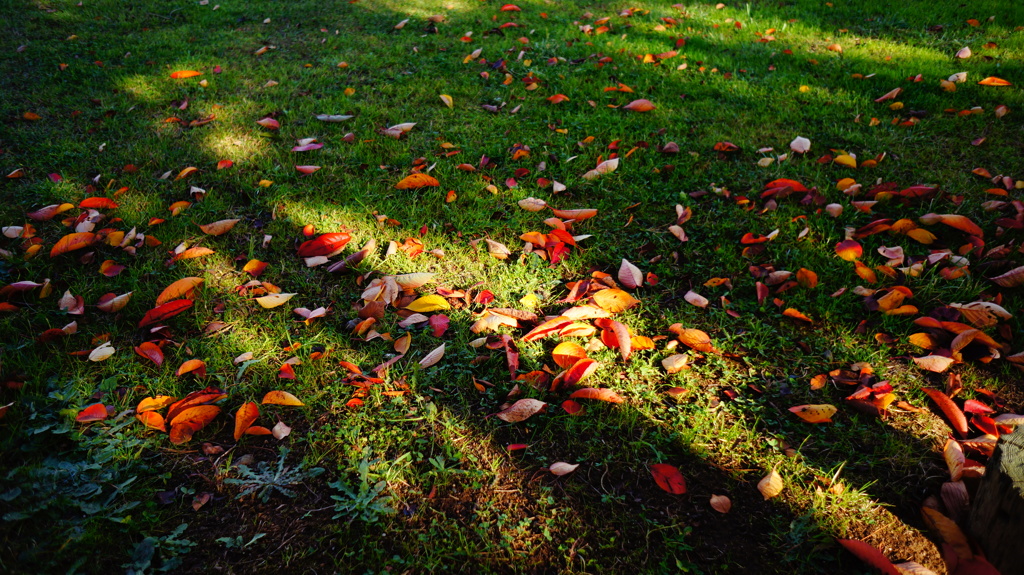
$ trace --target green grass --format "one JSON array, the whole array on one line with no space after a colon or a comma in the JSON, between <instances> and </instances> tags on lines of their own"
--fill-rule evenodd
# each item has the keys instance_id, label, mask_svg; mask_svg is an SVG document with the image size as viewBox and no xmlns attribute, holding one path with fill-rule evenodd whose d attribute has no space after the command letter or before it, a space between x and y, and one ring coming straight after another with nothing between
<instances>
[{"instance_id":1,"label":"green grass","mask_svg":"<svg viewBox=\"0 0 1024 575\"><path fill-rule=\"evenodd\" d=\"M973 168L1022 180L1024 8L995 0L971 3L848 1L716 3L520 2L521 12L499 12L499 2L210 3L2 2L9 31L0 42L0 172L25 174L1 181L0 225L24 226L32 209L107 194L119 203L96 228L145 233L162 241L131 254L107 244L48 258L54 242L70 231L59 220L32 223L40 252L30 258L31 240L3 237L0 283L50 280L47 298L37 289L6 298L19 309L0 314L0 405L13 403L0 422L6 472L0 476L0 569L13 572L108 571L112 568L254 571L381 572L864 572L832 539L861 537L891 557L941 569L941 560L920 519L919 505L946 480L941 447L949 431L938 415L896 409L884 420L858 413L844 402L854 386L808 387L813 375L867 361L902 401L928 408L921 386L944 387L947 378L914 367L913 319L945 305L1003 296L1003 307L1016 314L1021 296L986 280L1019 265L1019 229L997 230L996 218L1015 216L1012 206L985 212L992 188ZM520 394L549 402L548 411L514 425L493 417L512 389L503 351L469 347L481 305L455 304L443 337L415 328L410 352L353 409L354 388L340 359L370 369L395 355L391 343L352 335L360 294L374 276L434 272L437 280L418 290L491 290L495 307L523 308L525 296L536 296L538 315L558 314L569 282L616 271L623 257L660 281L632 292L641 304L615 317L638 335L666 337L625 364L614 349L592 351L601 368L585 383L618 391L624 404L587 403L585 415L572 417L558 407L568 394L539 391L520 381ZM881 278L876 287L907 285L921 314L896 317L866 310L854 287L867 284L832 249L846 234L878 218L917 218L929 212L965 214L985 229L985 250L1007 244L1006 258L968 254L970 274L948 281L931 265L918 277ZM223 414L181 447L136 422L131 410L147 395L183 396L208 384L227 391ZM555 266L523 252L522 233L547 230L548 212L526 212L516 202L532 195L560 209L596 208L599 216L573 225L573 233L591 235ZM204 278L193 308L169 321L162 368L140 358L131 349L152 336L136 325L165 286L188 275ZM375 239L378 248L349 274L306 267L295 251L306 225L353 235L344 256ZM280 445L302 482L287 495L238 499L239 463L277 465ZM288 438L232 437L234 410L276 388L298 395L306 407L261 406L260 426L283 421L294 429ZM980 387L1000 392L1012 413L1024 404L1013 366L1001 360L955 364L969 398ZM889 232L860 239L868 267L885 264L876 248L899 245L918 262L935 249L959 250L967 235L936 223L931 247ZM693 369L669 376L661 366L674 322L706 331L725 354L695 353ZM884 199L864 214L835 185L848 176L869 190L878 183L939 186L942 191L926 200ZM253 257L269 264L261 279L297 295L283 307L266 310L235 290L251 278L241 268ZM817 288L796 287L758 303L751 266L818 273ZM767 181L794 178L845 209L836 219L796 194L773 204L759 197ZM518 339L521 373L550 367L555 339L521 342L526 330L502 329ZM688 479L687 495L659 491L647 468L652 463L676 464ZM835 423L810 426L787 412L792 405L836 404ZM441 187L405 191L394 189L421 157ZM754 486L772 468L784 475L786 490L765 502ZM102 363L67 354L95 347L97 336L108 336L118 352ZM101 400L118 414L100 423L75 424L77 411ZM811 153L759 167L758 160L786 153L796 135L811 139ZM876 167L845 168L819 158L844 150L862 161L886 154ZM180 244L213 248L214 255L170 264L168 253ZM102 294L131 292L131 302L115 315L93 307ZM684 244L669 233L677 203L693 210ZM1014 354L1021 327L1015 317L990 333ZM66 289L85 298L86 313L69 317L56 303ZM386 255L387 244L417 237L431 253ZM39 333L76 320L78 333L51 343L36 343ZM618 170L590 182L581 176L616 150ZM176 366L193 357L207 362L207 377L175 377ZM761 252L744 254L741 236L779 231ZM206 236L196 225L229 218L242 220L224 236ZM321 306L331 313L305 326L290 309ZM488 257L483 237L506 244L513 254L505 261ZM375 329L398 338L400 317L390 308ZM416 362L443 342L447 353L438 365L423 370ZM707 505L711 494L729 494L734 509L722 516ZM334 495L367 512L336 520ZM635 98L648 98L657 108L641 115L620 108ZM558 460L581 465L570 475L555 478L545 469ZM946 93L938 81L963 70L969 79ZM299 357L295 380L278 379L280 364ZM416 122L401 140L382 135L384 127ZM873 101L898 86L902 110ZM588 35L579 28L605 16L611 31ZM782 316L789 306L814 319L808 328ZM110 279L97 271L108 258L127 268ZM300 138L317 138L322 150L291 152ZM690 289L712 300L705 310L685 303ZM641 57L676 49L679 55L651 65ZM568 186L558 195L536 183L540 176ZM1010 80L1014 87L978 86L987 75ZM242 372L231 360L246 351L256 360ZM353 115L342 123L319 122L316 114ZM269 115L281 122L275 132L254 123ZM740 147L735 155L713 151L723 140ZM173 218L167 206L183 200L193 204ZM197 78L170 79L175 70L200 70ZM529 146L529 158L512 159L514 144ZM704 287L715 277L730 278L732 287ZM228 324L222 333L203 333L213 320ZM309 176L296 173L296 164L323 167ZM880 331L898 339L892 347L876 342ZM960 62L953 55L966 45L975 55ZM213 497L196 511L192 501L205 492ZM602 91L621 82L635 92ZM658 152L673 141L679 154Z\"/></svg>"}]
</instances>

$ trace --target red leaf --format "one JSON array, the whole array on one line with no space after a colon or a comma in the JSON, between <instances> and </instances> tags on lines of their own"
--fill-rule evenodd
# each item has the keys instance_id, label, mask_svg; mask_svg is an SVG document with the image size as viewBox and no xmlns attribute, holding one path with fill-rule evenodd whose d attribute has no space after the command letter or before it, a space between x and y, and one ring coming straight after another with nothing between
<instances>
[{"instance_id":1,"label":"red leaf","mask_svg":"<svg viewBox=\"0 0 1024 575\"><path fill-rule=\"evenodd\" d=\"M965 437L968 432L968 425L965 415L947 395L941 391L929 388L922 388L922 391L926 393L938 406L946 417L951 426L961 437Z\"/></svg>"},{"instance_id":2,"label":"red leaf","mask_svg":"<svg viewBox=\"0 0 1024 575\"><path fill-rule=\"evenodd\" d=\"M133 349L141 357L148 359L158 366L162 365L164 358L164 354L159 346L152 342L144 342Z\"/></svg>"},{"instance_id":3,"label":"red leaf","mask_svg":"<svg viewBox=\"0 0 1024 575\"><path fill-rule=\"evenodd\" d=\"M674 466L666 464L652 464L650 468L655 481L660 488L669 493L680 495L687 492L685 479L679 469Z\"/></svg>"},{"instance_id":4,"label":"red leaf","mask_svg":"<svg viewBox=\"0 0 1024 575\"><path fill-rule=\"evenodd\" d=\"M341 250L352 239L348 233L341 232L324 234L313 240L306 241L299 246L297 254L301 257L330 256Z\"/></svg>"},{"instance_id":5,"label":"red leaf","mask_svg":"<svg viewBox=\"0 0 1024 575\"><path fill-rule=\"evenodd\" d=\"M900 571L877 549L871 545L858 540L848 539L837 539L837 542L862 561L870 566L875 568L887 575L900 575Z\"/></svg>"},{"instance_id":6,"label":"red leaf","mask_svg":"<svg viewBox=\"0 0 1024 575\"><path fill-rule=\"evenodd\" d=\"M140 322L138 327L144 327L162 321L179 314L188 309L193 305L192 300L182 299L169 302L158 306L147 312Z\"/></svg>"},{"instance_id":7,"label":"red leaf","mask_svg":"<svg viewBox=\"0 0 1024 575\"><path fill-rule=\"evenodd\" d=\"M447 315L441 314L434 314L429 319L429 324L433 330L433 336L439 338L443 336L449 325L450 321Z\"/></svg>"},{"instance_id":8,"label":"red leaf","mask_svg":"<svg viewBox=\"0 0 1024 575\"><path fill-rule=\"evenodd\" d=\"M76 417L76 421L81 423L99 421L106 419L108 415L107 407L102 403L97 403L84 408Z\"/></svg>"},{"instance_id":9,"label":"red leaf","mask_svg":"<svg viewBox=\"0 0 1024 575\"><path fill-rule=\"evenodd\" d=\"M78 207L85 209L113 209L118 207L117 203L110 199L105 197L89 197L91 198L86 198L81 201Z\"/></svg>"}]
</instances>

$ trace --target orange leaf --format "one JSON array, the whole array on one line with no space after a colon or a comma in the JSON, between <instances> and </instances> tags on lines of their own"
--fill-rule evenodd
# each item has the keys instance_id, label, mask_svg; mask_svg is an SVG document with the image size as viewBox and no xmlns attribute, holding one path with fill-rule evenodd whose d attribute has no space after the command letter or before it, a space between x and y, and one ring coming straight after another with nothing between
<instances>
[{"instance_id":1,"label":"orange leaf","mask_svg":"<svg viewBox=\"0 0 1024 575\"><path fill-rule=\"evenodd\" d=\"M396 189L403 190L418 189L424 187L439 187L439 182L436 178L424 173L415 173L404 178L395 185Z\"/></svg>"},{"instance_id":2,"label":"orange leaf","mask_svg":"<svg viewBox=\"0 0 1024 575\"><path fill-rule=\"evenodd\" d=\"M80 411L76 417L76 421L81 423L99 421L106 419L108 416L108 412L106 406L102 403L97 403L87 407Z\"/></svg>"},{"instance_id":3,"label":"orange leaf","mask_svg":"<svg viewBox=\"0 0 1024 575\"><path fill-rule=\"evenodd\" d=\"M176 281L171 284L160 293L156 300L156 305L161 305L170 301L181 298L192 299L194 295L195 288L203 283L204 279L196 277L187 277Z\"/></svg>"},{"instance_id":4,"label":"orange leaf","mask_svg":"<svg viewBox=\"0 0 1024 575\"><path fill-rule=\"evenodd\" d=\"M172 262L176 262L181 260L198 258L215 253L212 249L205 247L192 247L174 255L171 259Z\"/></svg>"},{"instance_id":5,"label":"orange leaf","mask_svg":"<svg viewBox=\"0 0 1024 575\"><path fill-rule=\"evenodd\" d=\"M598 212L596 209L582 209L560 210L552 208L552 211L555 216L562 219L569 219L577 221L582 221L596 216Z\"/></svg>"},{"instance_id":6,"label":"orange leaf","mask_svg":"<svg viewBox=\"0 0 1024 575\"><path fill-rule=\"evenodd\" d=\"M164 354L159 346L152 342L144 342L133 349L141 357L148 359L158 366L162 365L164 358Z\"/></svg>"},{"instance_id":7,"label":"orange leaf","mask_svg":"<svg viewBox=\"0 0 1024 575\"><path fill-rule=\"evenodd\" d=\"M1010 82L999 78L990 76L978 82L979 85L988 86L1004 87L1013 85Z\"/></svg>"},{"instance_id":8,"label":"orange leaf","mask_svg":"<svg viewBox=\"0 0 1024 575\"><path fill-rule=\"evenodd\" d=\"M801 268L796 275L797 282L802 286L808 289L812 289L816 287L818 283L818 277L816 273L805 268Z\"/></svg>"},{"instance_id":9,"label":"orange leaf","mask_svg":"<svg viewBox=\"0 0 1024 575\"><path fill-rule=\"evenodd\" d=\"M195 167L189 166L180 171L178 175L176 176L175 181L180 180L192 175L199 170Z\"/></svg>"},{"instance_id":10,"label":"orange leaf","mask_svg":"<svg viewBox=\"0 0 1024 575\"><path fill-rule=\"evenodd\" d=\"M273 433L271 430L261 426L253 426L246 429L245 434L248 435L255 435L259 436L264 435L272 435Z\"/></svg>"},{"instance_id":11,"label":"orange leaf","mask_svg":"<svg viewBox=\"0 0 1024 575\"><path fill-rule=\"evenodd\" d=\"M621 403L625 400L612 390L605 388L582 388L569 395L570 399L594 399L614 403Z\"/></svg>"},{"instance_id":12,"label":"orange leaf","mask_svg":"<svg viewBox=\"0 0 1024 575\"><path fill-rule=\"evenodd\" d=\"M233 161L224 159L226 160L220 160L217 164L217 169L220 170L229 168L233 166Z\"/></svg>"},{"instance_id":13,"label":"orange leaf","mask_svg":"<svg viewBox=\"0 0 1024 575\"><path fill-rule=\"evenodd\" d=\"M645 99L637 99L622 107L625 108L624 109L637 112L647 112L655 109L655 107L649 100Z\"/></svg>"},{"instance_id":14,"label":"orange leaf","mask_svg":"<svg viewBox=\"0 0 1024 575\"><path fill-rule=\"evenodd\" d=\"M176 371L176 376L181 376L190 373L192 373L198 377L206 377L206 365L203 360L191 359L182 363Z\"/></svg>"},{"instance_id":15,"label":"orange leaf","mask_svg":"<svg viewBox=\"0 0 1024 575\"><path fill-rule=\"evenodd\" d=\"M546 98L549 102L553 104L557 104L565 101L569 101L569 98L563 94L557 94Z\"/></svg>"},{"instance_id":16,"label":"orange leaf","mask_svg":"<svg viewBox=\"0 0 1024 575\"><path fill-rule=\"evenodd\" d=\"M211 422L220 412L220 407L213 405L201 405L188 408L182 411L171 420L170 440L174 445L179 445L190 440L195 433L203 428Z\"/></svg>"},{"instance_id":17,"label":"orange leaf","mask_svg":"<svg viewBox=\"0 0 1024 575\"><path fill-rule=\"evenodd\" d=\"M331 256L340 251L351 239L350 234L342 232L324 234L313 240L306 241L299 246L298 253L299 257Z\"/></svg>"},{"instance_id":18,"label":"orange leaf","mask_svg":"<svg viewBox=\"0 0 1024 575\"><path fill-rule=\"evenodd\" d=\"M199 225L200 229L205 233L209 235L218 236L228 232L241 220L238 219L226 219L203 225Z\"/></svg>"},{"instance_id":19,"label":"orange leaf","mask_svg":"<svg viewBox=\"0 0 1024 575\"><path fill-rule=\"evenodd\" d=\"M651 464L650 469L655 481L660 488L669 493L680 495L685 494L687 490L685 479L680 471L677 467L667 464Z\"/></svg>"},{"instance_id":20,"label":"orange leaf","mask_svg":"<svg viewBox=\"0 0 1024 575\"><path fill-rule=\"evenodd\" d=\"M574 342L562 342L552 351L552 358L557 365L563 369L567 369L573 365L578 361L587 357L587 351L581 346Z\"/></svg>"},{"instance_id":21,"label":"orange leaf","mask_svg":"<svg viewBox=\"0 0 1024 575\"><path fill-rule=\"evenodd\" d=\"M202 73L197 71L191 70L174 71L170 77L173 79L184 79L202 75Z\"/></svg>"},{"instance_id":22,"label":"orange leaf","mask_svg":"<svg viewBox=\"0 0 1024 575\"><path fill-rule=\"evenodd\" d=\"M805 321L809 323L813 323L813 320L801 312L793 308L788 308L783 311L783 315L790 318L802 321Z\"/></svg>"},{"instance_id":23,"label":"orange leaf","mask_svg":"<svg viewBox=\"0 0 1024 575\"><path fill-rule=\"evenodd\" d=\"M140 322L138 327L144 327L162 321L179 314L191 307L193 302L187 299L173 301L160 305L146 313Z\"/></svg>"},{"instance_id":24,"label":"orange leaf","mask_svg":"<svg viewBox=\"0 0 1024 575\"><path fill-rule=\"evenodd\" d=\"M235 417L234 432L234 439L238 441L246 431L255 422L259 415L259 407L253 402L247 402L240 407L236 413Z\"/></svg>"},{"instance_id":25,"label":"orange leaf","mask_svg":"<svg viewBox=\"0 0 1024 575\"><path fill-rule=\"evenodd\" d=\"M603 309L611 313L619 313L636 305L640 302L634 298L628 293L619 289L606 289L596 292L593 296L594 303Z\"/></svg>"},{"instance_id":26,"label":"orange leaf","mask_svg":"<svg viewBox=\"0 0 1024 575\"><path fill-rule=\"evenodd\" d=\"M137 420L141 422L148 427L163 432L167 432L166 423L164 417L160 414L154 411L148 411L144 412L138 413L136 415Z\"/></svg>"},{"instance_id":27,"label":"orange leaf","mask_svg":"<svg viewBox=\"0 0 1024 575\"><path fill-rule=\"evenodd\" d=\"M78 232L69 234L61 238L52 248L50 254L51 258L64 253L86 247L94 243L96 239L96 234L89 232Z\"/></svg>"},{"instance_id":28,"label":"orange leaf","mask_svg":"<svg viewBox=\"0 0 1024 575\"><path fill-rule=\"evenodd\" d=\"M164 396L160 395L158 396L145 398L136 406L136 413L141 413L153 411L156 411L173 404L176 400L176 398L172 396Z\"/></svg>"},{"instance_id":29,"label":"orange leaf","mask_svg":"<svg viewBox=\"0 0 1024 575\"><path fill-rule=\"evenodd\" d=\"M190 393L182 399L172 404L169 409L167 415L168 421L172 421L182 412L192 407L214 403L226 397L225 393L218 389L213 387L207 387L202 390Z\"/></svg>"},{"instance_id":30,"label":"orange leaf","mask_svg":"<svg viewBox=\"0 0 1024 575\"><path fill-rule=\"evenodd\" d=\"M272 405L295 406L305 406L297 397L290 393L285 391L279 391L275 390L267 393L260 402L265 405L272 404Z\"/></svg>"},{"instance_id":31,"label":"orange leaf","mask_svg":"<svg viewBox=\"0 0 1024 575\"><path fill-rule=\"evenodd\" d=\"M939 390L928 388L922 388L922 391L926 393L945 415L954 431L955 431L962 437L966 436L968 432L968 424L965 416L958 406L944 393Z\"/></svg>"},{"instance_id":32,"label":"orange leaf","mask_svg":"<svg viewBox=\"0 0 1024 575\"><path fill-rule=\"evenodd\" d=\"M252 259L243 267L243 271L247 273L252 277L257 277L262 274L268 265L267 263L256 259Z\"/></svg>"}]
</instances>

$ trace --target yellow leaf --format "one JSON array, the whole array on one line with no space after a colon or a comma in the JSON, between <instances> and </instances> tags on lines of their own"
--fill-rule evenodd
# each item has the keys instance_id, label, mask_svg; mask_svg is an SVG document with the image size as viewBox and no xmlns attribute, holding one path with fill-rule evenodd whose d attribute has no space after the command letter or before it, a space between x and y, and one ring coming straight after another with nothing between
<instances>
[{"instance_id":1,"label":"yellow leaf","mask_svg":"<svg viewBox=\"0 0 1024 575\"><path fill-rule=\"evenodd\" d=\"M444 298L437 295L428 295L418 298L405 308L416 313L427 313L435 311L451 309L450 303Z\"/></svg>"},{"instance_id":2,"label":"yellow leaf","mask_svg":"<svg viewBox=\"0 0 1024 575\"><path fill-rule=\"evenodd\" d=\"M453 108L454 104L453 99L452 97L448 95L443 94L439 96L441 100L448 108Z\"/></svg>"},{"instance_id":3,"label":"yellow leaf","mask_svg":"<svg viewBox=\"0 0 1024 575\"><path fill-rule=\"evenodd\" d=\"M257 303L264 308L274 308L282 305L296 295L296 293L278 293L256 298Z\"/></svg>"},{"instance_id":4,"label":"yellow leaf","mask_svg":"<svg viewBox=\"0 0 1024 575\"><path fill-rule=\"evenodd\" d=\"M847 154L842 154L835 157L833 161L838 164L848 167L852 168L856 168L857 164L856 159L851 156Z\"/></svg>"},{"instance_id":5,"label":"yellow leaf","mask_svg":"<svg viewBox=\"0 0 1024 575\"><path fill-rule=\"evenodd\" d=\"M831 417L838 411L835 406L828 404L822 404L818 405L802 405L789 408L790 411L805 421L812 423L819 423L832 422Z\"/></svg>"}]
</instances>

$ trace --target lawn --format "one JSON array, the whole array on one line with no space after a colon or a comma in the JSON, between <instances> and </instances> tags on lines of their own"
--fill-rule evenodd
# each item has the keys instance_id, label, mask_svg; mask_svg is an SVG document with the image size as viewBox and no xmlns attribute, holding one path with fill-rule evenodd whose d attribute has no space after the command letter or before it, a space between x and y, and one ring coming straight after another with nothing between
<instances>
[{"instance_id":1,"label":"lawn","mask_svg":"<svg viewBox=\"0 0 1024 575\"><path fill-rule=\"evenodd\" d=\"M863 0L643 3L524 0L514 5L474 0L287 2L3 1L7 32L0 39L0 341L0 571L11 572L451 573L868 573L897 563L938 573L991 573L966 520L987 458L1024 413L1020 321L1024 171L1024 5L1002 0L945 2Z\"/></svg>"}]
</instances>

